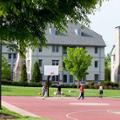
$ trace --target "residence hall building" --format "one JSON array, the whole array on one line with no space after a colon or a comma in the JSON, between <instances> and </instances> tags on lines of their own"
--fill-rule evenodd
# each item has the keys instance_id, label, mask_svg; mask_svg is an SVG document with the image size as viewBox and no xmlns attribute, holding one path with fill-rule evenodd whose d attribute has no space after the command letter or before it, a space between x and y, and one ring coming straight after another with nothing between
<instances>
[{"instance_id":1,"label":"residence hall building","mask_svg":"<svg viewBox=\"0 0 120 120\"><path fill-rule=\"evenodd\" d=\"M87 72L89 72L88 73L84 79L85 81L92 80L97 81L104 80L104 51L105 43L102 37L102 36L91 30L78 24L73 24L69 23L68 25L67 32L59 33L54 27L50 27L46 30L47 46L47 47L38 48L33 51L32 49L28 49L27 53L26 54L26 62L28 78L30 81L32 78L32 72L33 66L36 61L39 61L39 64L42 76L41 80L46 80L47 78L48 77L44 76L44 65L59 65L59 74L58 76L54 76L53 75L52 80L57 82L58 81L60 80L63 84L74 84L74 79L72 75L70 75L68 71L63 70L64 66L63 60L64 58L67 54L66 53L67 47L84 47L89 53L93 58L92 61L92 63Z\"/></svg>"},{"instance_id":2,"label":"residence hall building","mask_svg":"<svg viewBox=\"0 0 120 120\"><path fill-rule=\"evenodd\" d=\"M117 26L115 29L115 44L112 49L111 54L111 81L116 83L120 82L120 26Z\"/></svg>"}]
</instances>

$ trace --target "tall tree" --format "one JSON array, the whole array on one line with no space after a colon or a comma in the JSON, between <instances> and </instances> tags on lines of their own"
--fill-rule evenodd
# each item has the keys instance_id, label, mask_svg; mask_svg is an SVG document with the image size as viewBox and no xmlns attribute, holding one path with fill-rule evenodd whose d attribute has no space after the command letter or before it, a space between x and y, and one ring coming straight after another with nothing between
<instances>
[{"instance_id":1,"label":"tall tree","mask_svg":"<svg viewBox=\"0 0 120 120\"><path fill-rule=\"evenodd\" d=\"M23 64L21 70L21 76L20 81L24 83L28 82L27 81L27 73L26 68L26 64Z\"/></svg>"},{"instance_id":2,"label":"tall tree","mask_svg":"<svg viewBox=\"0 0 120 120\"><path fill-rule=\"evenodd\" d=\"M4 57L2 57L2 80L11 80L11 67L8 63L8 60Z\"/></svg>"},{"instance_id":3,"label":"tall tree","mask_svg":"<svg viewBox=\"0 0 120 120\"><path fill-rule=\"evenodd\" d=\"M37 62L36 61L33 68L32 77L32 82L36 82L36 83L40 82L41 76L40 72L39 63Z\"/></svg>"},{"instance_id":4,"label":"tall tree","mask_svg":"<svg viewBox=\"0 0 120 120\"><path fill-rule=\"evenodd\" d=\"M101 3L106 0L0 0L0 39L2 39L2 41L11 43L15 43L14 47L11 44L12 48L15 48L21 52L25 51L25 48L29 46L33 47L39 45L45 45L46 41L45 36L45 31L47 26L52 24L60 30L64 30L64 26L66 26L68 21L68 20L72 22L76 22L78 21L82 23L86 24L90 23L87 15L93 13L95 9L99 6L101 6Z\"/></svg>"},{"instance_id":5,"label":"tall tree","mask_svg":"<svg viewBox=\"0 0 120 120\"><path fill-rule=\"evenodd\" d=\"M105 58L105 79L106 81L110 81L111 79L111 59L109 54L107 54L107 56Z\"/></svg>"},{"instance_id":6,"label":"tall tree","mask_svg":"<svg viewBox=\"0 0 120 120\"><path fill-rule=\"evenodd\" d=\"M73 75L76 79L77 80L79 81L83 79L87 73L87 70L88 68L91 64L92 58L84 48L67 48L67 57L64 58L65 68L65 69L69 71L71 75Z\"/></svg>"}]
</instances>

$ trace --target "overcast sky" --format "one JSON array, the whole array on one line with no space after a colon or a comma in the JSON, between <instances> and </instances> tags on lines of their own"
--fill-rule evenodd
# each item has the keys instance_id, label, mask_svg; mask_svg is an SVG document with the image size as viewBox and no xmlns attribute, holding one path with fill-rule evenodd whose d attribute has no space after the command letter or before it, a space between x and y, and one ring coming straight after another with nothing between
<instances>
[{"instance_id":1,"label":"overcast sky","mask_svg":"<svg viewBox=\"0 0 120 120\"><path fill-rule=\"evenodd\" d=\"M91 29L98 33L98 34L102 35L103 38L106 44L105 52L106 54L110 52L112 48L112 46L116 43L114 42L115 40L115 28L116 26L120 26L120 0L110 0L108 1L103 3L102 7L98 9L95 13L95 15L91 15L90 17L91 23L90 25Z\"/></svg>"}]
</instances>

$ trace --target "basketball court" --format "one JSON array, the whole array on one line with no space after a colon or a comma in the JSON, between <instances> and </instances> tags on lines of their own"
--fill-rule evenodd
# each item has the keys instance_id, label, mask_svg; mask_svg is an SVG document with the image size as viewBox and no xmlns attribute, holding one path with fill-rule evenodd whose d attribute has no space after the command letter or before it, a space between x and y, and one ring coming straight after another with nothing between
<instances>
[{"instance_id":1,"label":"basketball court","mask_svg":"<svg viewBox=\"0 0 120 120\"><path fill-rule=\"evenodd\" d=\"M83 100L78 100L77 98L73 98L57 97L51 97L43 99L40 97L21 97L9 96L6 96L2 97L4 107L7 103L7 107L9 105L13 106L14 112L15 111L16 111L14 108L15 107L20 109L17 109L19 113L21 113L20 110L28 115L35 116L40 116L50 118L50 120L120 120L120 99L116 98L104 98L90 97L92 98L87 97Z\"/></svg>"}]
</instances>

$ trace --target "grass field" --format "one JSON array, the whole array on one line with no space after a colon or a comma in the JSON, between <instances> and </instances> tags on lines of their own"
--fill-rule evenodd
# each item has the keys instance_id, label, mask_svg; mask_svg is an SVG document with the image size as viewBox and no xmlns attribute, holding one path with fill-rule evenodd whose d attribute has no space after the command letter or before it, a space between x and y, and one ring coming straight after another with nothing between
<instances>
[{"instance_id":1,"label":"grass field","mask_svg":"<svg viewBox=\"0 0 120 120\"><path fill-rule=\"evenodd\" d=\"M34 118L36 117L23 116L9 110L3 107L2 108L0 111L0 120L49 120L51 119L43 118Z\"/></svg>"},{"instance_id":2,"label":"grass field","mask_svg":"<svg viewBox=\"0 0 120 120\"><path fill-rule=\"evenodd\" d=\"M9 86L2 86L2 95L9 96L40 96L41 91L41 87L25 87ZM63 95L61 96L68 97L77 97L79 94L79 88L62 88L62 91ZM105 89L104 92L104 96L107 97L120 97L120 90L111 90L111 89L109 90ZM99 94L98 95L98 90L96 89L85 89L85 96L92 97L98 96ZM56 88L50 88L49 90L51 91L49 92L51 97L56 96L56 94L55 96Z\"/></svg>"}]
</instances>

